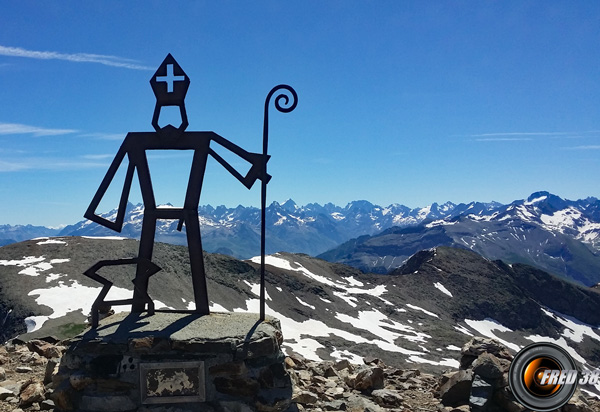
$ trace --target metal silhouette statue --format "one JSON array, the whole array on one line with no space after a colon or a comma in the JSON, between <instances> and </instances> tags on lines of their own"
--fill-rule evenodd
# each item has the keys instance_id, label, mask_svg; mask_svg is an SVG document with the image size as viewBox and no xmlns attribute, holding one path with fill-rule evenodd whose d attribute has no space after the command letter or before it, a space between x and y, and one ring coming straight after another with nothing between
<instances>
[{"instance_id":1,"label":"metal silhouette statue","mask_svg":"<svg viewBox=\"0 0 600 412\"><path fill-rule=\"evenodd\" d=\"M144 206L144 212L138 257L131 259L106 260L98 262L83 274L103 284L103 288L92 306L92 327L98 327L99 309L111 305L132 304L132 312L142 312L147 308L149 314L154 314L154 305L148 293L149 278L161 269L152 262L152 257L157 219L179 220L177 228L180 232L185 224L189 253L192 282L196 307L193 313L208 314L209 310L205 272L198 214L199 201L207 160L210 155L245 186L250 189L256 180L262 180L261 201L262 212L261 235L261 270L260 317L264 321L264 275L266 186L271 177L265 169L270 157L267 153L268 141L268 109L272 96L279 91L286 91L291 94L292 100L285 94L279 94L275 100L275 107L284 114L291 111L297 106L297 93L288 85L279 85L272 89L268 95L265 104L262 154L249 152L213 132L187 132L188 121L184 101L190 82L189 78L169 53L149 82L157 99L152 121L155 132L129 132L124 140L84 215L88 219L120 233L122 228L134 172L137 172ZM147 158L147 150L190 150L194 152L183 208L160 207L156 205ZM113 283L96 273L104 266L136 265L133 298L108 301L104 300ZM127 170L115 221L111 221L96 214L96 210L121 165L127 156L128 163ZM224 147L248 162L252 165L244 177L210 147L212 142ZM179 106L182 121L179 127L169 125L160 128L158 121L163 106Z\"/></svg>"}]
</instances>

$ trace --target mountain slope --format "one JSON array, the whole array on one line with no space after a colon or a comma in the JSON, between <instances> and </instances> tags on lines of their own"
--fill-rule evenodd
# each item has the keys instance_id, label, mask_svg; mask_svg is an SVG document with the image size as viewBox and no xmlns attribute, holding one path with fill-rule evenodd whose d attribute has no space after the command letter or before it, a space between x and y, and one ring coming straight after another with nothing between
<instances>
[{"instance_id":1,"label":"mountain slope","mask_svg":"<svg viewBox=\"0 0 600 412\"><path fill-rule=\"evenodd\" d=\"M373 236L364 236L346 243L319 256L327 260L350 264L364 271L385 273L401 265L407 258L421 249L439 246L450 246L468 248L490 259L501 259L511 263L527 263L577 281L585 285L592 285L600 282L600 252L597 248L600 234L600 224L596 223L598 201L594 199L574 202L563 200L546 192L538 192L523 201L518 201L491 211L481 211L476 214L466 212L456 217L427 222L412 228L391 228Z\"/></svg>"},{"instance_id":2,"label":"mountain slope","mask_svg":"<svg viewBox=\"0 0 600 412\"><path fill-rule=\"evenodd\" d=\"M300 354L310 359L349 359L358 363L364 355L378 356L388 364L402 366L416 365L425 370L439 370L458 366L459 348L473 335L493 336L505 342L514 350L538 339L554 340L566 347L589 368L600 361L597 314L585 314L588 309L600 305L600 295L596 291L571 284L524 265L507 266L499 262L491 262L470 251L449 247L416 253L403 268L390 275L364 274L349 266L331 263L304 255L283 253L267 256L267 313L281 319L286 352ZM81 325L100 289L96 283L80 274L98 260L136 256L137 241L65 237L18 243L0 249L0 340L30 330L29 336L66 333ZM206 261L210 306L213 311L258 311L259 275L257 259L240 261L224 255L206 254ZM149 292L157 306L185 309L194 307L185 248L157 243L154 262L164 269L151 278ZM100 273L113 281L112 298L131 297L133 270L118 267ZM555 304L539 294L539 281L548 286L547 296L562 296L563 302ZM118 305L114 310L130 310Z\"/></svg>"}]
</instances>

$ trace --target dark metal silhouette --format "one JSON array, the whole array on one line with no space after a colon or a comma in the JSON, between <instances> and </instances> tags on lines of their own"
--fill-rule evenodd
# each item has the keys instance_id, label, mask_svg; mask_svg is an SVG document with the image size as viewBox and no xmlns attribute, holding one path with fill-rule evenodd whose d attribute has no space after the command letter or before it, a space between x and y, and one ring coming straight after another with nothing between
<instances>
[{"instance_id":1,"label":"dark metal silhouette","mask_svg":"<svg viewBox=\"0 0 600 412\"><path fill-rule=\"evenodd\" d=\"M107 260L100 261L86 271L84 274L104 285L99 295L92 305L91 309L92 327L98 326L100 308L106 309L111 305L117 305L134 304L134 298L128 299L106 301L105 298L113 284L113 283L98 274L97 271L106 266L112 266L132 264L136 264L139 275L133 280L134 288L142 298L145 304L148 303L148 314L153 315L155 310L154 303L145 290L140 287L140 283L147 283L149 277L161 270L158 266L146 259L138 258L133 258L129 259Z\"/></svg>"},{"instance_id":2,"label":"dark metal silhouette","mask_svg":"<svg viewBox=\"0 0 600 412\"><path fill-rule=\"evenodd\" d=\"M294 99L291 108L283 108L280 103L281 98L288 104L288 97L282 94L276 97L276 107L279 111L289 112L296 106L297 95L291 87L284 85L276 86L269 94L266 101L263 136L263 154L249 152L213 132L187 132L188 121L184 101L190 82L189 78L169 53L149 82L157 99L152 121L155 132L129 132L124 140L84 215L88 219L120 233L122 228L134 172L137 172L144 205L144 212L138 257L133 259L124 259L100 261L83 274L103 284L103 288L92 307L92 324L95 328L98 323L98 309L103 305L132 304L132 312L143 312L147 304L150 315L154 312L154 305L147 291L150 277L161 269L152 262L156 223L160 219L180 220L177 228L180 232L185 224L188 244L193 288L196 307L193 313L208 314L209 310L206 281L198 214L199 201L207 160L210 155L250 190L257 178L262 181L261 290L261 319L264 319L264 213L266 198L266 185L271 177L266 172L266 165L270 157L267 153L268 125L268 104L273 94L279 90L285 89L292 93ZM147 158L147 150L193 150L194 154L183 208L164 208L156 205ZM133 299L110 301L104 300L112 283L96 273L104 266L116 266L126 264L136 264ZM121 165L127 156L128 163L127 170L115 221L111 221L96 214L96 210ZM252 165L244 177L210 147L212 141L236 154ZM177 128L172 125L160 127L158 121L163 106L179 106L182 122Z\"/></svg>"},{"instance_id":3,"label":"dark metal silhouette","mask_svg":"<svg viewBox=\"0 0 600 412\"><path fill-rule=\"evenodd\" d=\"M263 156L267 156L268 148L268 111L271 99L275 92L286 91L292 95L292 102L289 101L289 96L283 93L277 95L275 102L275 106L277 110L284 113L288 113L294 110L298 102L297 94L293 88L287 85L281 85L274 87L269 93L265 101L263 131ZM266 230L265 226L266 218L266 191L268 182L263 180L261 188L261 241L260 292L260 319L265 320L265 256ZM283 107L280 103L284 100ZM265 165L265 174L266 172L266 163Z\"/></svg>"}]
</instances>

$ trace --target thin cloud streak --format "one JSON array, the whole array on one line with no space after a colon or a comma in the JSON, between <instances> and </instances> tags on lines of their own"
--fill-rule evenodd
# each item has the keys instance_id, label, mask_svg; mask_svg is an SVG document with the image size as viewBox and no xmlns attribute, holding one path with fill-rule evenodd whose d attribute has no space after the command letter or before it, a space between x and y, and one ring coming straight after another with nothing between
<instances>
[{"instance_id":1,"label":"thin cloud streak","mask_svg":"<svg viewBox=\"0 0 600 412\"><path fill-rule=\"evenodd\" d=\"M86 154L88 155L83 155L82 158L90 160L96 160L111 159L115 157L115 154Z\"/></svg>"},{"instance_id":2,"label":"thin cloud streak","mask_svg":"<svg viewBox=\"0 0 600 412\"><path fill-rule=\"evenodd\" d=\"M96 63L108 66L137 70L154 70L153 68L138 64L135 60L114 56L83 53L76 53L72 54L49 51L39 51L29 50L17 47L0 46L0 55L15 57L20 57L47 60L61 60L82 63Z\"/></svg>"},{"instance_id":3,"label":"thin cloud streak","mask_svg":"<svg viewBox=\"0 0 600 412\"><path fill-rule=\"evenodd\" d=\"M80 170L94 168L105 168L109 165L104 162L98 162L74 161L62 159L34 158L22 158L24 159L12 160L0 160L0 173L5 172L14 172L40 170L49 171Z\"/></svg>"},{"instance_id":4,"label":"thin cloud streak","mask_svg":"<svg viewBox=\"0 0 600 412\"><path fill-rule=\"evenodd\" d=\"M52 129L26 125L13 123L0 123L0 135L23 134L30 134L36 137L47 136L54 136L61 135L70 134L78 132L78 130L70 129Z\"/></svg>"},{"instance_id":5,"label":"thin cloud streak","mask_svg":"<svg viewBox=\"0 0 600 412\"><path fill-rule=\"evenodd\" d=\"M495 138L491 137L493 138L482 138L474 139L475 141L482 142L490 142L511 141L531 141L534 139L525 137L521 138L512 138L508 137L504 138L499 137Z\"/></svg>"},{"instance_id":6,"label":"thin cloud streak","mask_svg":"<svg viewBox=\"0 0 600 412\"><path fill-rule=\"evenodd\" d=\"M122 140L126 137L127 133L87 133L79 135L79 137L91 138L103 140Z\"/></svg>"},{"instance_id":7,"label":"thin cloud streak","mask_svg":"<svg viewBox=\"0 0 600 412\"><path fill-rule=\"evenodd\" d=\"M579 135L600 135L600 131L596 130L591 131L575 132L504 132L490 133L472 134L468 137L499 137L503 136L507 137L514 136L558 136L556 137Z\"/></svg>"},{"instance_id":8,"label":"thin cloud streak","mask_svg":"<svg viewBox=\"0 0 600 412\"><path fill-rule=\"evenodd\" d=\"M582 146L566 147L563 149L572 150L600 150L600 145L580 145Z\"/></svg>"}]
</instances>

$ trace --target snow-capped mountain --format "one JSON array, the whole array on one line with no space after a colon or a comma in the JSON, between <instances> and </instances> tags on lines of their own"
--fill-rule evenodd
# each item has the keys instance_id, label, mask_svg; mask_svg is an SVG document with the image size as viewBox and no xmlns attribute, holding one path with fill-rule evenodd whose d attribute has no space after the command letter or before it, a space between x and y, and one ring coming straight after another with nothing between
<instances>
[{"instance_id":1,"label":"snow-capped mountain","mask_svg":"<svg viewBox=\"0 0 600 412\"><path fill-rule=\"evenodd\" d=\"M54 236L60 233L62 229L56 228L50 228L42 226L24 225L7 225L0 225L0 247L5 245L43 236Z\"/></svg>"},{"instance_id":2,"label":"snow-capped mountain","mask_svg":"<svg viewBox=\"0 0 600 412\"><path fill-rule=\"evenodd\" d=\"M450 202L440 205L436 203L423 208L410 208L398 204L382 207L363 200L351 202L343 208L330 203L323 205L313 203L299 207L292 199L282 203L274 202L266 209L267 227L267 253L273 253L279 251L316 255L332 248L353 237L376 234L392 226L402 227L416 225L421 222L455 216L465 210L489 210L501 205L496 203L476 203L456 205ZM221 206L215 208L209 205L199 207L199 217L201 225L203 246L207 251L223 253L240 258L248 258L257 254L260 246L260 209L253 207L244 207L228 208ZM98 236L115 235L111 231L90 221L81 221L65 228L60 232L60 236ZM139 238L143 215L143 205L128 204L122 235L131 238ZM164 221L157 228L157 241L181 245L186 243L185 233L176 231L177 221ZM117 216L115 209L101 216L112 219Z\"/></svg>"},{"instance_id":3,"label":"snow-capped mountain","mask_svg":"<svg viewBox=\"0 0 600 412\"><path fill-rule=\"evenodd\" d=\"M468 250L442 247L417 253L400 269L387 275L367 275L353 268L298 254L278 253L267 257L266 296L267 314L281 319L285 352L300 354L309 359L348 359L355 363L365 356L377 356L387 364L433 371L457 367L462 345L474 335L493 337L501 341L514 351L532 342L543 340L556 342L566 349L587 369L600 363L598 348L600 317L597 308L600 303L600 294L595 290L578 286L526 265L517 264L510 266L498 261L492 262ZM65 335L82 328L93 301L100 290L100 285L80 274L98 260L133 256L137 251L137 241L66 237L33 240L0 248L0 276L3 280L0 292L0 339L4 340L17 333L30 332L27 336ZM223 255L209 254L206 258L210 307L212 311L233 311L254 312L258 310L259 278L257 259L242 261ZM194 307L184 247L158 244L152 261L164 269L151 278L149 292L157 307L185 309ZM109 293L108 299L131 297L132 292L132 272L114 270L102 274L115 283ZM115 306L115 310L129 310L128 306Z\"/></svg>"},{"instance_id":4,"label":"snow-capped mountain","mask_svg":"<svg viewBox=\"0 0 600 412\"><path fill-rule=\"evenodd\" d=\"M588 284L596 279L582 272L596 270L595 259L600 247L600 201L594 197L570 202L547 192L536 192L526 199L514 201L510 204L472 202L467 204L435 203L423 208L411 208L398 204L382 207L363 200L352 202L343 207L329 203L324 205L315 203L299 206L291 200L281 203L273 202L267 209L267 254L282 251L319 255L332 261L342 261L368 271L385 272L399 266L411 255L421 248L439 245L458 245L472 249L487 257L532 263L552 272L565 274ZM260 209L240 206L233 208L205 206L199 207L203 246L206 251L226 254L240 258L249 258L258 254L260 246ZM117 234L90 221L83 220L60 231L45 228L0 226L0 239L5 238L4 244L40 236L108 236ZM143 215L143 205L128 204L123 229L120 235L131 238L139 238ZM174 244L186 244L185 226L182 233L177 231L177 222L164 220L159 223L156 236L158 241ZM401 240L397 245L400 250L389 250L401 228L416 227L407 231L414 234L407 238L413 245ZM102 215L112 220L117 213L113 210ZM374 250L353 249L355 244ZM421 240L419 232L426 232ZM363 236L375 236L373 240Z\"/></svg>"},{"instance_id":5,"label":"snow-capped mountain","mask_svg":"<svg viewBox=\"0 0 600 412\"><path fill-rule=\"evenodd\" d=\"M367 271L387 272L402 265L406 259L420 249L443 245L468 248L490 259L502 259L510 263L517 262L532 264L550 272L565 276L587 285L592 285L600 282L600 202L595 198L573 201L565 200L546 192L537 192L525 200L519 200L507 205L485 210L474 210L469 208L457 215L426 222L411 228L391 228L371 237L366 236L351 240L336 248L321 255L325 259L349 264Z\"/></svg>"}]
</instances>

